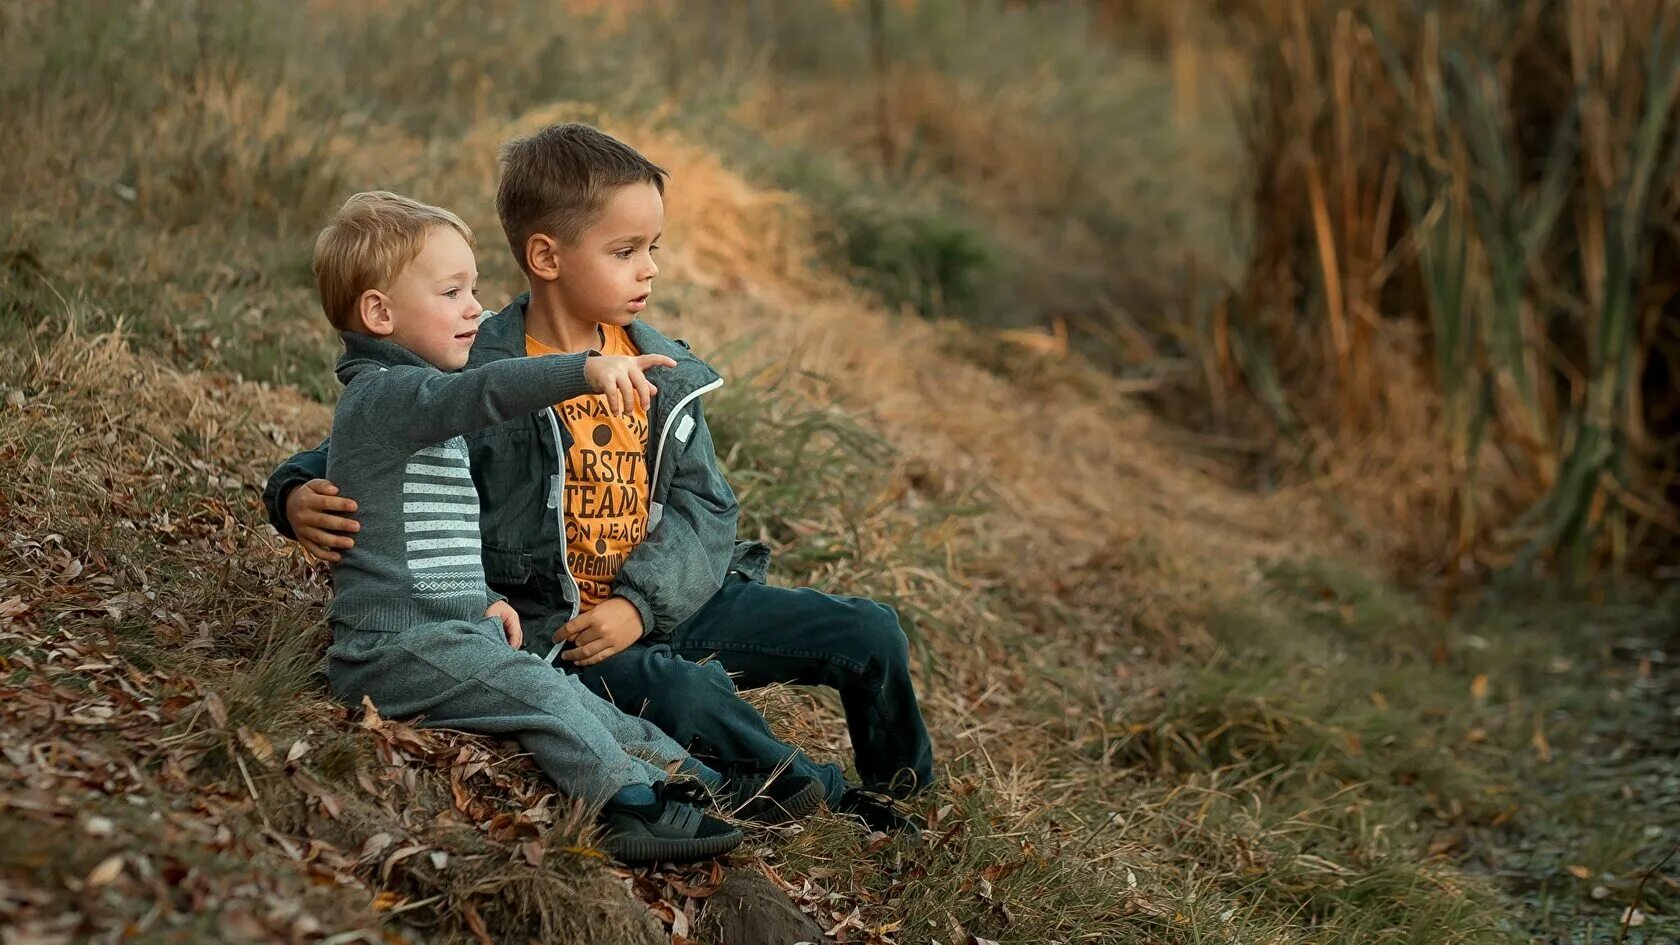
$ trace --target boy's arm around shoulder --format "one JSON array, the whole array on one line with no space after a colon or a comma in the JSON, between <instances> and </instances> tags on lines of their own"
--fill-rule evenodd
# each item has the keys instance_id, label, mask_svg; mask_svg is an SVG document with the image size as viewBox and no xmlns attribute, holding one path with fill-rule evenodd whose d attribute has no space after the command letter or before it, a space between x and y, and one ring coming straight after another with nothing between
<instances>
[{"instance_id":1,"label":"boy's arm around shoulder","mask_svg":"<svg viewBox=\"0 0 1680 945\"><path fill-rule=\"evenodd\" d=\"M615 579L613 594L631 602L641 615L646 640L666 639L673 629L691 616L722 587L734 548L739 512L736 497L718 468L712 438L697 401L694 408L697 422L692 435L675 458L673 478L658 522L623 562Z\"/></svg>"},{"instance_id":2,"label":"boy's arm around shoulder","mask_svg":"<svg viewBox=\"0 0 1680 945\"><path fill-rule=\"evenodd\" d=\"M287 499L293 489L309 481L325 477L329 453L330 436L313 449L298 452L283 462L271 473L264 490L263 499L271 525L286 538L296 540L297 536L286 516L285 507Z\"/></svg>"},{"instance_id":3,"label":"boy's arm around shoulder","mask_svg":"<svg viewBox=\"0 0 1680 945\"><path fill-rule=\"evenodd\" d=\"M584 371L588 354L557 354L505 359L451 374L408 365L389 368L368 379L365 409L381 419L388 446L403 450L419 449L547 408L555 403L592 392Z\"/></svg>"}]
</instances>

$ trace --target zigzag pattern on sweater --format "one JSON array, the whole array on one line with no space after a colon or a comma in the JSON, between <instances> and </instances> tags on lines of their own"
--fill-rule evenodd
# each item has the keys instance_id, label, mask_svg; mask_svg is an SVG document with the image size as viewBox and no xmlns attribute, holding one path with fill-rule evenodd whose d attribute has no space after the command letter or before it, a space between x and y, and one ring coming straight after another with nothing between
<instances>
[{"instance_id":1,"label":"zigzag pattern on sweater","mask_svg":"<svg viewBox=\"0 0 1680 945\"><path fill-rule=\"evenodd\" d=\"M462 577L455 579L432 577L416 581L413 590L416 597L433 598L467 595L482 591L482 580L469 573L464 573Z\"/></svg>"}]
</instances>

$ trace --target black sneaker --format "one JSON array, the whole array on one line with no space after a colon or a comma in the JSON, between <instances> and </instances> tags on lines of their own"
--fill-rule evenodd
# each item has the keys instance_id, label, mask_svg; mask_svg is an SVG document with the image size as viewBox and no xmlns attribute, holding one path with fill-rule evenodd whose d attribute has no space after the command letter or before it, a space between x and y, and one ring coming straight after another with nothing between
<instances>
[{"instance_id":1,"label":"black sneaker","mask_svg":"<svg viewBox=\"0 0 1680 945\"><path fill-rule=\"evenodd\" d=\"M688 862L711 858L732 850L742 842L743 836L739 829L703 813L696 807L679 799L687 791L673 791L666 781L652 785L656 801L646 805L628 805L609 802L602 808L601 819L605 828L602 849L623 863Z\"/></svg>"},{"instance_id":2,"label":"black sneaker","mask_svg":"<svg viewBox=\"0 0 1680 945\"><path fill-rule=\"evenodd\" d=\"M872 830L890 833L904 833L910 836L919 836L921 831L919 825L910 817L900 812L890 796L859 787L854 787L846 790L840 800L830 807L833 813L858 819Z\"/></svg>"},{"instance_id":3,"label":"black sneaker","mask_svg":"<svg viewBox=\"0 0 1680 945\"><path fill-rule=\"evenodd\" d=\"M825 794L823 783L816 778L784 771L778 775L737 776L724 791L728 806L726 812L739 819L766 825L781 825L806 817L816 812L821 805Z\"/></svg>"},{"instance_id":4,"label":"black sneaker","mask_svg":"<svg viewBox=\"0 0 1680 945\"><path fill-rule=\"evenodd\" d=\"M664 797L704 810L716 809L714 794L703 782L694 778L683 778L678 780L668 780L664 782Z\"/></svg>"}]
</instances>

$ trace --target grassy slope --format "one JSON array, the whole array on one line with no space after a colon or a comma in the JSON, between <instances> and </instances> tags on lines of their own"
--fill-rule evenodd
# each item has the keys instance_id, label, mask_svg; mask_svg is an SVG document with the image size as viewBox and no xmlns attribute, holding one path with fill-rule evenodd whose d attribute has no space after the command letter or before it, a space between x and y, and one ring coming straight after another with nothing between
<instances>
[{"instance_id":1,"label":"grassy slope","mask_svg":"<svg viewBox=\"0 0 1680 945\"><path fill-rule=\"evenodd\" d=\"M811 205L744 183L670 125L608 123L673 169L671 256L657 320L723 362L732 380L715 407L721 450L756 531L779 546L779 580L890 598L909 616L926 665L921 685L950 784L929 802L930 843L881 846L832 820L764 841L737 861L770 869L829 927L901 941L1503 941L1529 928L1608 927L1674 824L1663 727L1674 700L1659 653L1673 616L1646 608L1569 610L1501 601L1472 626L1446 624L1353 567L1301 563L1338 556L1302 495L1261 500L1233 490L1093 371L1002 349L983 335L893 317L818 271ZM658 936L688 923L706 874L632 876L634 896L586 852L586 839L521 762L496 762L492 746L359 729L326 701L315 672L320 580L262 528L254 494L273 459L320 434L328 413L292 391L229 380L229 371L320 390L331 349L307 302L306 235L336 189L376 181L461 207L484 234L494 143L514 129L590 111L569 106L417 133L393 117L297 144L306 109L245 79L166 103L159 122L194 133L149 140L150 165L32 151L53 135L25 136L14 159L0 298L8 315L8 400L0 419L6 547L0 596L4 764L0 908L15 918L135 930L139 937L310 937L371 926L421 937L527 933ZM844 749L831 703L760 693L778 723L820 752ZM60 338L63 323L105 327L121 318L134 350L88 336ZM262 167L298 173L292 201L265 201ZM480 252L493 298L512 283L490 236ZM1645 892L1665 912L1675 890L1659 877ZM1635 932L1664 934L1660 914Z\"/></svg>"}]
</instances>

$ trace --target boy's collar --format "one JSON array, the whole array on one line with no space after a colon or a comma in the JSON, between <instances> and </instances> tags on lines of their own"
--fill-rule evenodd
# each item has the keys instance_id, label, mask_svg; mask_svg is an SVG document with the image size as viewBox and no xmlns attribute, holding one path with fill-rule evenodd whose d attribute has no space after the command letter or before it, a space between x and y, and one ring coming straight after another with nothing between
<instances>
[{"instance_id":1,"label":"boy's collar","mask_svg":"<svg viewBox=\"0 0 1680 945\"><path fill-rule=\"evenodd\" d=\"M372 336L350 331L339 331L345 349L335 365L335 373L342 383L348 384L354 376L371 367L385 367L403 365L419 366L439 370L420 356L393 342Z\"/></svg>"},{"instance_id":2,"label":"boy's collar","mask_svg":"<svg viewBox=\"0 0 1680 945\"><path fill-rule=\"evenodd\" d=\"M673 340L640 319L629 324L625 329L636 350L643 354L663 354L677 360L679 367L690 364L706 376L702 382L708 383L720 375L705 361L692 353L686 343Z\"/></svg>"},{"instance_id":3,"label":"boy's collar","mask_svg":"<svg viewBox=\"0 0 1680 945\"><path fill-rule=\"evenodd\" d=\"M522 356L526 353L525 340L526 309L529 302L529 293L522 293L498 312L485 312L480 320L479 331L469 355L469 366L473 367L491 361L505 358Z\"/></svg>"}]
</instances>

